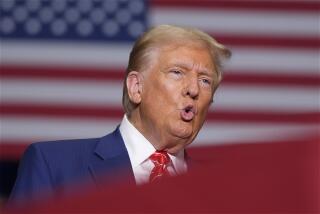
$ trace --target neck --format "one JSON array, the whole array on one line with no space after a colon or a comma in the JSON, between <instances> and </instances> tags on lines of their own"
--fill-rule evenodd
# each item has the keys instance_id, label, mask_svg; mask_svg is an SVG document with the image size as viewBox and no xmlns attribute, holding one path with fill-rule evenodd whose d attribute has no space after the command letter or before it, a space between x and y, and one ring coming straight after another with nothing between
<instances>
[{"instance_id":1,"label":"neck","mask_svg":"<svg viewBox=\"0 0 320 214\"><path fill-rule=\"evenodd\" d=\"M170 134L164 130L160 128L152 126L155 124L148 123L147 119L142 119L141 115L138 109L138 108L134 110L133 110L128 118L128 119L133 126L151 143L156 150L162 151L166 151L171 154L175 154L183 149L189 139L182 139Z\"/></svg>"}]
</instances>

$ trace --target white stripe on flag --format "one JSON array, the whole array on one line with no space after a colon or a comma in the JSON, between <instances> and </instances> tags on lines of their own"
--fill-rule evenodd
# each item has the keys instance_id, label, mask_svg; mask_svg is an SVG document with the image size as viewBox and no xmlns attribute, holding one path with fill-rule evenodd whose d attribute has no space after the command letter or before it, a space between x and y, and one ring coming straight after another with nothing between
<instances>
[{"instance_id":1,"label":"white stripe on flag","mask_svg":"<svg viewBox=\"0 0 320 214\"><path fill-rule=\"evenodd\" d=\"M284 36L313 37L319 35L319 14L314 13L300 12L270 11L272 10L264 11L241 10L231 9L228 10L224 9L187 8L163 7L155 7L151 9L150 15L151 25L166 24L173 24L185 26L189 26L199 28L208 32L215 32L233 34L240 34L249 35L247 34L268 36L269 35Z\"/></svg>"},{"instance_id":2,"label":"white stripe on flag","mask_svg":"<svg viewBox=\"0 0 320 214\"><path fill-rule=\"evenodd\" d=\"M57 105L61 104L73 106L84 105L99 106L103 105L108 106L116 106L121 108L122 90L122 81L97 82L93 81L63 81L27 79L2 79L1 84L1 102L17 103L52 104ZM244 111L252 110L293 112L318 111L320 98L318 89L305 87L306 88L277 86L270 87L266 86L244 86L224 85L223 82L216 93L213 109L218 109Z\"/></svg>"},{"instance_id":3,"label":"white stripe on flag","mask_svg":"<svg viewBox=\"0 0 320 214\"><path fill-rule=\"evenodd\" d=\"M1 60L1 64L26 65L38 66L43 65L47 66L50 65L55 67L64 66L64 67L77 65L87 67L107 67L111 65L114 67L126 67L128 60L131 47L132 49L132 44L99 43L71 42L64 41L48 42L36 41L6 40L2 43Z\"/></svg>"},{"instance_id":4,"label":"white stripe on flag","mask_svg":"<svg viewBox=\"0 0 320 214\"><path fill-rule=\"evenodd\" d=\"M26 140L37 141L42 141L66 139L100 137L105 135L114 130L121 121L121 119L117 120L100 121L87 119L74 119L32 118L10 117L2 117L1 120L2 125L0 129L2 134L1 139L25 142ZM282 137L295 136L300 134L315 133L320 128L315 124L308 124L304 125L298 124L246 124L244 123L239 126L239 125L231 123L217 122L209 122L204 125L197 138L194 146L201 145L208 143L212 144L246 142L255 141L253 142L266 141L270 141L278 139Z\"/></svg>"},{"instance_id":5,"label":"white stripe on flag","mask_svg":"<svg viewBox=\"0 0 320 214\"><path fill-rule=\"evenodd\" d=\"M131 45L125 45L91 44L85 44L57 42L21 42L7 41L2 44L1 64L13 65L54 66L55 68L73 66L90 67L92 68L116 67L126 68ZM282 73L299 74L318 74L319 70L319 51L315 50L274 49L262 48L238 48L232 48L233 54L232 60L227 64L226 68L234 70L244 70L259 73L259 69L263 71L268 70Z\"/></svg>"},{"instance_id":6,"label":"white stripe on flag","mask_svg":"<svg viewBox=\"0 0 320 214\"><path fill-rule=\"evenodd\" d=\"M232 52L232 58L226 65L226 69L237 70L244 70L247 72L258 74L262 71L268 70L268 74L287 74L295 74L308 75L306 74L318 75L320 67L319 60L319 50L301 50L276 48L251 48L247 47L245 48L231 48Z\"/></svg>"}]
</instances>

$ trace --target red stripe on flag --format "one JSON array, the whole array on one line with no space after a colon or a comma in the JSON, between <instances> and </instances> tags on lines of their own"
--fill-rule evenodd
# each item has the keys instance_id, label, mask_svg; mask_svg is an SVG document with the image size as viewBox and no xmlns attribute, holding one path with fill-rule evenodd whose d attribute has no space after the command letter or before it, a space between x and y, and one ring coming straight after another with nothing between
<instances>
[{"instance_id":1,"label":"red stripe on flag","mask_svg":"<svg viewBox=\"0 0 320 214\"><path fill-rule=\"evenodd\" d=\"M196 8L225 9L248 10L259 10L266 11L264 10L281 11L291 11L310 12L319 13L320 9L320 5L319 1L263 1L241 0L243 1L235 0L227 0L229 1L221 0L200 0L196 1L192 0L151 0L151 7L175 7Z\"/></svg>"},{"instance_id":2,"label":"red stripe on flag","mask_svg":"<svg viewBox=\"0 0 320 214\"><path fill-rule=\"evenodd\" d=\"M42 67L2 65L0 77L3 79L6 78L40 79L59 80L75 80L98 81L123 81L125 75L124 72L116 68L96 69L72 68L62 68ZM249 73L240 70L236 71L225 71L223 84L242 85L263 85L272 87L275 86L281 86L285 87L290 85L294 86L309 87L320 87L320 76L312 75L304 75L301 71L301 74L297 75L292 74L288 75L284 74L269 74L277 72L263 71L255 72L258 74Z\"/></svg>"},{"instance_id":3,"label":"red stripe on flag","mask_svg":"<svg viewBox=\"0 0 320 214\"><path fill-rule=\"evenodd\" d=\"M284 37L267 36L253 35L234 35L236 34L229 35L225 35L213 32L209 32L211 36L215 38L220 42L226 45L237 46L254 47L281 48L304 49L308 49L319 50L320 46L320 41L319 37L293 37L288 36Z\"/></svg>"},{"instance_id":4,"label":"red stripe on flag","mask_svg":"<svg viewBox=\"0 0 320 214\"><path fill-rule=\"evenodd\" d=\"M122 70L118 68L84 68L75 66L71 68L61 67L54 67L56 68L51 67L41 66L42 67L36 66L28 66L2 65L1 70L0 77L11 78L37 79L42 79L65 80L89 80L98 81L123 80L125 76L125 69Z\"/></svg>"},{"instance_id":5,"label":"red stripe on flag","mask_svg":"<svg viewBox=\"0 0 320 214\"><path fill-rule=\"evenodd\" d=\"M273 112L254 112L252 111L248 112L226 111L220 110L222 111L216 111L208 113L207 119L211 121L227 121L236 123L251 122L256 123L260 122L265 123L320 123L320 112L309 112L295 113Z\"/></svg>"},{"instance_id":6,"label":"red stripe on flag","mask_svg":"<svg viewBox=\"0 0 320 214\"><path fill-rule=\"evenodd\" d=\"M290 86L312 87L319 88L320 86L320 76L310 75L301 75L287 74L289 75L281 74L273 74L267 71L260 71L255 74L250 73L246 73L246 71L241 71L226 71L224 75L223 84L242 85L246 85L250 84L251 86L256 85L260 86L262 85L271 87L276 85L277 86L285 87Z\"/></svg>"},{"instance_id":7,"label":"red stripe on flag","mask_svg":"<svg viewBox=\"0 0 320 214\"><path fill-rule=\"evenodd\" d=\"M30 116L34 117L37 116L52 117L56 118L59 117L66 118L64 117L73 118L92 118L105 120L106 119L116 118L117 119L123 116L124 112L121 108L117 108L105 106L77 106L55 105L43 105L19 103L13 103L15 104L7 103L2 103L0 106L0 115L9 115Z\"/></svg>"},{"instance_id":8,"label":"red stripe on flag","mask_svg":"<svg viewBox=\"0 0 320 214\"><path fill-rule=\"evenodd\" d=\"M124 113L121 108L105 106L77 106L55 105L41 105L20 103L2 103L0 106L0 115L18 115L22 117L45 117L49 118L51 117L58 118L56 117L65 118L88 118L105 120L113 118L120 120ZM254 112L252 111L244 112L217 110L219 111L209 112L207 118L210 121L225 121L237 123L250 122L256 123L260 122L265 123L310 123L312 124L320 122L320 112L303 112L295 113L273 112Z\"/></svg>"},{"instance_id":9,"label":"red stripe on flag","mask_svg":"<svg viewBox=\"0 0 320 214\"><path fill-rule=\"evenodd\" d=\"M12 140L1 140L0 147L0 160L19 160L22 155L29 144L33 142L31 141Z\"/></svg>"},{"instance_id":10,"label":"red stripe on flag","mask_svg":"<svg viewBox=\"0 0 320 214\"><path fill-rule=\"evenodd\" d=\"M250 34L238 34L234 33L230 34L224 34L218 31L217 32L213 31L209 31L208 33L222 43L226 45L234 45L244 47L261 47L278 48L307 49L318 50L320 46L320 41L319 37L313 36L300 37L291 34L291 35L282 36L270 35L262 36L264 35L254 35L254 33Z\"/></svg>"}]
</instances>

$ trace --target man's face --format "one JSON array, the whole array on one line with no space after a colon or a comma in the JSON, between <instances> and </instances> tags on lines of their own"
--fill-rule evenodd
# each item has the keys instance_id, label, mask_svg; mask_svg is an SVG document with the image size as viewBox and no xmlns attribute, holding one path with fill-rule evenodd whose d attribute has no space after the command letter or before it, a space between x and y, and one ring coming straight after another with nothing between
<instances>
[{"instance_id":1,"label":"man's face","mask_svg":"<svg viewBox=\"0 0 320 214\"><path fill-rule=\"evenodd\" d=\"M208 50L198 45L193 44L185 46L173 46L167 45L159 50L155 60L149 71L144 72L143 89L141 95L141 102L139 106L139 113L141 118L141 122L138 126L140 130L149 141L159 150L166 150L171 153L175 153L193 141L203 124L209 107L210 106L214 90L214 84L217 80L217 76Z\"/></svg>"}]
</instances>

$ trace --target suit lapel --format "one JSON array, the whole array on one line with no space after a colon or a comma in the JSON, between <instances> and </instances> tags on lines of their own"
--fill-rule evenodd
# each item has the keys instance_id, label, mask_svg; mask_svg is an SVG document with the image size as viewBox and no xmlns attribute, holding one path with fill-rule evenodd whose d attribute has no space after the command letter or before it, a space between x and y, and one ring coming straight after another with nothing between
<instances>
[{"instance_id":1,"label":"suit lapel","mask_svg":"<svg viewBox=\"0 0 320 214\"><path fill-rule=\"evenodd\" d=\"M128 153L122 138L118 126L117 129L112 133L101 138L101 139L97 144L92 157L89 164L89 170L96 184L112 185L121 181L125 181L127 183L135 184L134 177Z\"/></svg>"}]
</instances>

